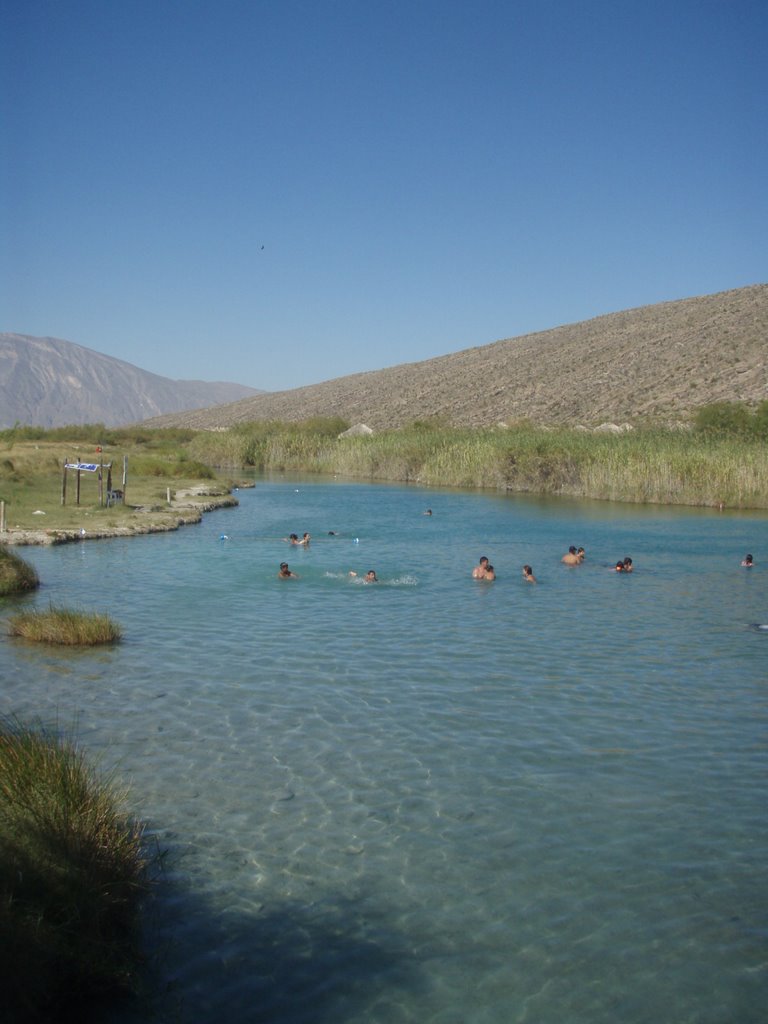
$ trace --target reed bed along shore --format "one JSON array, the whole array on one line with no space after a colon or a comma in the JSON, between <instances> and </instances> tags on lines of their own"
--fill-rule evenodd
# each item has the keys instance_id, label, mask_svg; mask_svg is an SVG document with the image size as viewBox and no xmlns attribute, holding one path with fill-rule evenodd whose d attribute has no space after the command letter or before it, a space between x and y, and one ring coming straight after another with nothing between
<instances>
[{"instance_id":1,"label":"reed bed along shore","mask_svg":"<svg viewBox=\"0 0 768 1024\"><path fill-rule=\"evenodd\" d=\"M99 507L93 480L84 483L83 505L61 504L61 467L66 454L78 448L56 432L38 431L28 438L31 427L0 433L0 498L7 504L9 529L84 529L89 536L124 528L145 530L149 518L163 523L178 515L179 501L166 502L167 493L180 494L202 481L216 485L212 468L230 473L246 469L268 472L319 473L373 481L413 482L428 486L479 488L617 501L736 508L768 508L768 401L751 410L734 402L703 407L691 423L678 429L646 427L618 433L536 426L527 423L495 428L454 428L437 420L420 421L406 428L349 436L344 433L349 424L339 418L314 418L298 423L258 421L214 431L123 431L107 435L110 459L130 458L129 503ZM82 450L103 441L103 426L71 428Z\"/></svg>"},{"instance_id":2,"label":"reed bed along shore","mask_svg":"<svg viewBox=\"0 0 768 1024\"><path fill-rule=\"evenodd\" d=\"M261 471L312 472L372 480L416 482L424 485L481 488L628 502L739 508L768 508L768 450L760 438L723 436L697 430L634 430L617 434L578 430L551 430L529 426L483 430L455 429L426 424L370 435L344 437L293 429L288 425L255 423L216 433L199 433L189 444L196 458L217 466L250 466Z\"/></svg>"},{"instance_id":3,"label":"reed bed along shore","mask_svg":"<svg viewBox=\"0 0 768 1024\"><path fill-rule=\"evenodd\" d=\"M105 613L86 612L51 606L47 609L33 609L25 610L11 617L9 624L10 635L35 642L69 646L94 646L118 643L122 637L121 627Z\"/></svg>"},{"instance_id":4,"label":"reed bed along shore","mask_svg":"<svg viewBox=\"0 0 768 1024\"><path fill-rule=\"evenodd\" d=\"M138 929L141 898L148 892L147 860L144 853L141 827L122 811L125 797L110 778L101 776L87 761L82 751L69 739L8 719L0 722L0 937L2 941L3 1019L18 1022L88 1019L97 1003L134 989L141 961Z\"/></svg>"}]
</instances>

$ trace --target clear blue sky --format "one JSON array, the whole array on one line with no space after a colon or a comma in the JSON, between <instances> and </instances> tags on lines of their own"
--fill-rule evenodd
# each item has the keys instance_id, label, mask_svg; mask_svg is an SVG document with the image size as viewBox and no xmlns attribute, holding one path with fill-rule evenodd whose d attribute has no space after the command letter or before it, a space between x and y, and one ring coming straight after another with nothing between
<instances>
[{"instance_id":1,"label":"clear blue sky","mask_svg":"<svg viewBox=\"0 0 768 1024\"><path fill-rule=\"evenodd\" d=\"M65 338L170 378L234 381L273 391L433 356L622 309L768 281L768 3L764 0L464 0L0 0L0 330Z\"/></svg>"}]
</instances>

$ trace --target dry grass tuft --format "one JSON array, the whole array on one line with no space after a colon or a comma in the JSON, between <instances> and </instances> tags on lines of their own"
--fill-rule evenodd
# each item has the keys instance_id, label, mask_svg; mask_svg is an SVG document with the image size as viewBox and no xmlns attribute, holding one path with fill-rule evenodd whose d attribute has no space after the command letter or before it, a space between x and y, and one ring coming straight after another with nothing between
<instances>
[{"instance_id":1,"label":"dry grass tuft","mask_svg":"<svg viewBox=\"0 0 768 1024\"><path fill-rule=\"evenodd\" d=\"M10 634L30 641L71 646L92 646L116 643L120 641L122 634L120 627L107 614L81 612L52 606L46 610L30 610L19 613L10 620Z\"/></svg>"}]
</instances>

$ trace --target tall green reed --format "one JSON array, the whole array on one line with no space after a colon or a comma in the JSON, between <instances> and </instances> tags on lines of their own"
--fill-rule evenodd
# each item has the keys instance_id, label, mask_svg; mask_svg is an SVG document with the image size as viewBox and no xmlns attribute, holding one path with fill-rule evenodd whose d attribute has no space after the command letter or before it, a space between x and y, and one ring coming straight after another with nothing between
<instances>
[{"instance_id":1,"label":"tall green reed","mask_svg":"<svg viewBox=\"0 0 768 1024\"><path fill-rule=\"evenodd\" d=\"M140 901L148 890L147 861L143 847L142 828L123 811L125 796L111 777L99 775L73 740L8 719L0 721L0 936L3 952L0 962L4 1019L15 1021L51 1021L87 1018L95 1003L135 988L141 961L138 939Z\"/></svg>"},{"instance_id":2,"label":"tall green reed","mask_svg":"<svg viewBox=\"0 0 768 1024\"><path fill-rule=\"evenodd\" d=\"M505 429L453 429L429 425L382 432L369 436L341 437L304 433L272 423L266 431L263 425L243 425L227 439L226 434L194 439L196 458L214 457L224 445L237 465L250 465L259 470L330 473L355 478L416 482L427 485L484 488L623 501L741 507L768 507L768 455L763 444L751 438L715 437L692 431L650 429L613 434L522 425Z\"/></svg>"}]
</instances>

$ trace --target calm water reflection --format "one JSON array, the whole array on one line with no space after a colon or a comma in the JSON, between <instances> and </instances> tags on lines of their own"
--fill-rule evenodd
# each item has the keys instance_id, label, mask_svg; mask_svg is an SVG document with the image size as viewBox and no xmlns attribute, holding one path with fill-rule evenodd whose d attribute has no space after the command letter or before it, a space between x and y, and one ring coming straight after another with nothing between
<instances>
[{"instance_id":1,"label":"calm water reflection","mask_svg":"<svg viewBox=\"0 0 768 1024\"><path fill-rule=\"evenodd\" d=\"M45 583L32 600L110 611L126 631L124 644L109 652L57 652L0 640L2 710L76 725L83 744L131 782L136 807L169 851L167 876L147 929L160 996L114 1020L345 1022L725 1022L762 1022L768 993L766 927L768 636L749 627L768 620L768 521L762 516L538 500L313 481L272 480L239 493L241 504L175 534L23 551ZM500 577L494 584L473 583L469 573L481 553L489 555ZM587 547L587 563L571 570L558 561L570 543ZM308 550L290 548L281 538L308 530L314 538ZM367 587L346 574L375 568L382 583ZM620 578L609 567L629 553L637 571ZM285 558L301 578L280 582L275 572ZM525 561L541 581L533 588L519 577ZM738 565L747 550L757 557L752 571Z\"/></svg>"}]
</instances>

